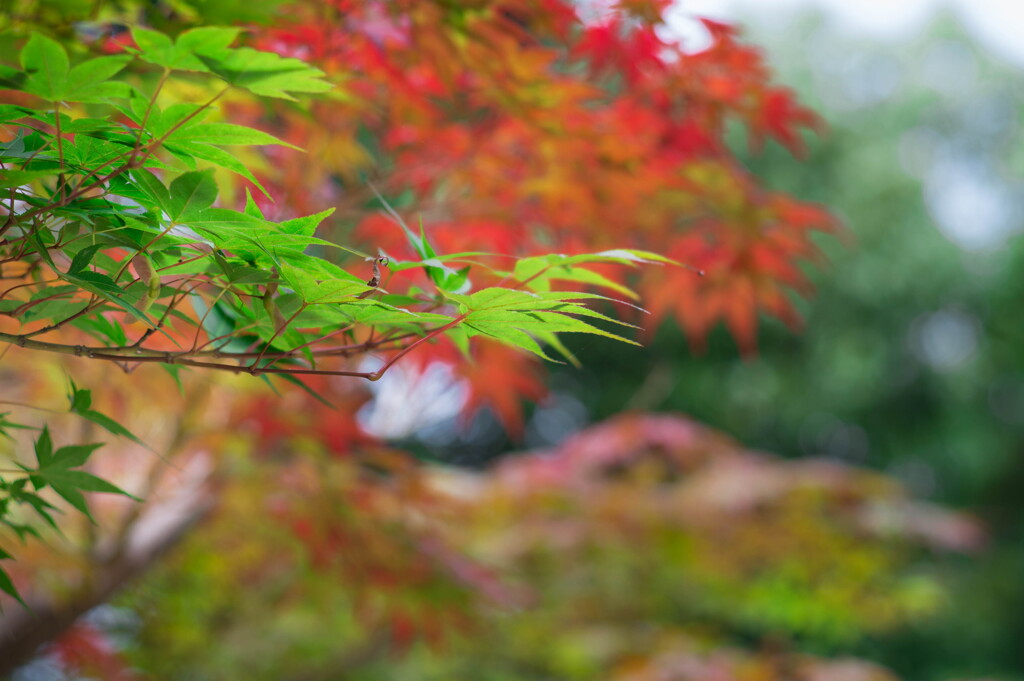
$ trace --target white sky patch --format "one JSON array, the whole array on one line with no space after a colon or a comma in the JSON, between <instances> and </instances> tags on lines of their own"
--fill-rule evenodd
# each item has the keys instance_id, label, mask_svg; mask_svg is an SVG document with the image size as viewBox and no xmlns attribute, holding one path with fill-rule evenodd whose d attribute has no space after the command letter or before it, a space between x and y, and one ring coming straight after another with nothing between
<instances>
[{"instance_id":1,"label":"white sky patch","mask_svg":"<svg viewBox=\"0 0 1024 681\"><path fill-rule=\"evenodd\" d=\"M1024 66L1024 0L859 0L855 2L848 0L678 0L668 19L672 32L683 37L695 34L690 19L694 15L733 21L754 18L784 23L800 11L820 7L839 24L850 29L892 39L907 39L927 28L928 21L941 10L953 11L979 43L1011 62Z\"/></svg>"},{"instance_id":2,"label":"white sky patch","mask_svg":"<svg viewBox=\"0 0 1024 681\"><path fill-rule=\"evenodd\" d=\"M912 349L920 359L937 371L944 372L955 370L972 358L978 346L979 322L974 316L954 308L946 308L926 315L916 320L911 331Z\"/></svg>"},{"instance_id":3,"label":"white sky patch","mask_svg":"<svg viewBox=\"0 0 1024 681\"><path fill-rule=\"evenodd\" d=\"M441 362L432 362L421 368L410 363L404 364L399 362L388 370L379 381L368 384L374 398L357 413L359 424L370 434L381 439L400 439L412 436L419 430L453 418L459 414L469 395L469 390L465 382L455 376L450 366ZM376 370L382 363L378 358L370 358L361 366L361 370L368 371Z\"/></svg>"},{"instance_id":4,"label":"white sky patch","mask_svg":"<svg viewBox=\"0 0 1024 681\"><path fill-rule=\"evenodd\" d=\"M858 0L858 2L838 2L834 0L816 0L800 4L807 5L816 4L824 7L843 26L885 37L901 38L925 28L929 19L934 13L937 3L933 0Z\"/></svg>"},{"instance_id":5,"label":"white sky patch","mask_svg":"<svg viewBox=\"0 0 1024 681\"><path fill-rule=\"evenodd\" d=\"M1024 32L1024 0L957 0L955 4L961 17L973 35L977 36L986 46L1001 56L1024 66L1024 41L1021 36Z\"/></svg>"},{"instance_id":6,"label":"white sky patch","mask_svg":"<svg viewBox=\"0 0 1024 681\"><path fill-rule=\"evenodd\" d=\"M951 241L964 250L976 252L993 251L1002 248L1009 239L1019 232L1019 215L1015 208L1015 197L1000 179L996 170L975 158L953 158L940 160L925 176L925 193L926 205L940 231Z\"/></svg>"},{"instance_id":7,"label":"white sky patch","mask_svg":"<svg viewBox=\"0 0 1024 681\"><path fill-rule=\"evenodd\" d=\"M805 41L809 59L825 82L819 82L819 92L827 109L850 111L874 106L899 92L902 78L918 78L921 83L941 94L955 95L973 89L980 73L975 50L965 40L932 40L916 73L896 57L837 50L833 45L798 33L798 21L806 11L821 10L830 25L827 35L844 32L901 45L922 40L934 20L943 17L959 21L970 41L999 59L1024 68L1024 0L768 0L676 0L665 31L685 42L700 38L702 27L693 17L702 15ZM998 162L981 155L976 158L943 142L936 131L920 129L909 132L900 143L899 158L906 172L922 180L925 203L936 226L946 238L967 252L992 253L1022 231L1021 218L1024 214L1024 185L1007 179ZM996 98L980 99L969 116L963 135L988 136L1004 115ZM1012 95L1006 95L1010 117L1017 115Z\"/></svg>"}]
</instances>

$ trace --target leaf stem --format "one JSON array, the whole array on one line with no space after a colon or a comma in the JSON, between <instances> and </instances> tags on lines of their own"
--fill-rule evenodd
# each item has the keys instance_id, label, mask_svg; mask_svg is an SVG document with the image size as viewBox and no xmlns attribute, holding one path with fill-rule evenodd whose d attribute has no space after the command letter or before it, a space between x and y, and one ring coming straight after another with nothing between
<instances>
[{"instance_id":1,"label":"leaf stem","mask_svg":"<svg viewBox=\"0 0 1024 681\"><path fill-rule=\"evenodd\" d=\"M468 314L468 312L460 315L448 323L432 331L426 335L403 349L390 359L381 367L367 376L372 381L379 380L390 367L400 359L421 344L439 335L447 330L456 326L464 321Z\"/></svg>"}]
</instances>

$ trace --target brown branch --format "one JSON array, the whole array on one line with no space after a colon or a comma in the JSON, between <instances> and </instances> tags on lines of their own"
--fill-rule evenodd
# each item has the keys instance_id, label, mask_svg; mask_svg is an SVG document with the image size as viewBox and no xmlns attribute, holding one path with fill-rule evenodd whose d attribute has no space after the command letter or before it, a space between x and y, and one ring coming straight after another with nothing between
<instances>
[{"instance_id":1,"label":"brown branch","mask_svg":"<svg viewBox=\"0 0 1024 681\"><path fill-rule=\"evenodd\" d=\"M17 289L55 283L62 280L59 278L40 281L33 281L20 284L13 286L10 288L3 291L0 295L0 300L3 300L10 293ZM14 277L19 279L26 275L22 275L22 277Z\"/></svg>"},{"instance_id":2,"label":"brown branch","mask_svg":"<svg viewBox=\"0 0 1024 681\"><path fill-rule=\"evenodd\" d=\"M398 352L379 369L373 372L319 369L308 367L255 367L243 364L229 364L194 359L201 356L240 361L259 356L258 352L247 353L201 352L184 351L178 352L156 350L133 346L108 347L64 344L37 340L26 334L20 335L0 332L0 342L27 349L127 364L160 363L259 375L266 374L350 376L377 380L398 360L420 345L462 322L466 315L462 315L451 322L430 331L424 336L409 344L385 349ZM382 338L374 341L311 352L318 357L347 357L381 348L386 344L401 342L399 338ZM278 361L291 359L300 360L303 356L299 349L275 353L264 353L263 357Z\"/></svg>"},{"instance_id":3,"label":"brown branch","mask_svg":"<svg viewBox=\"0 0 1024 681\"><path fill-rule=\"evenodd\" d=\"M389 368L405 355L421 344L460 324L468 315L469 313L460 315L448 323L432 331L423 337L407 346L386 362L381 368L367 376L369 380L374 381L379 380Z\"/></svg>"},{"instance_id":4,"label":"brown branch","mask_svg":"<svg viewBox=\"0 0 1024 681\"><path fill-rule=\"evenodd\" d=\"M136 149L111 159L96 167L85 176L74 191L62 196L58 201L31 210L17 216L19 222L29 220L58 208L64 207L93 189L103 185L128 171L142 166L147 158L154 153L156 149L160 147L166 139L199 113L210 106L223 96L231 87L223 89L194 112L180 121L162 136L150 144L140 158ZM127 156L127 162L122 166L88 184L90 178L98 176L98 171L120 160Z\"/></svg>"},{"instance_id":5,"label":"brown branch","mask_svg":"<svg viewBox=\"0 0 1024 681\"><path fill-rule=\"evenodd\" d=\"M264 343L264 346L249 366L250 373L256 371L261 360L266 356L267 352L271 345L288 326L293 321L307 308L304 302L294 313L277 328L269 340Z\"/></svg>"},{"instance_id":6,"label":"brown branch","mask_svg":"<svg viewBox=\"0 0 1024 681\"><path fill-rule=\"evenodd\" d=\"M27 301L18 307L8 312L0 314L4 314L7 316L18 317L33 307L48 301L66 297L73 296L75 293L64 292L62 293L54 294L41 298Z\"/></svg>"},{"instance_id":7,"label":"brown branch","mask_svg":"<svg viewBox=\"0 0 1024 681\"><path fill-rule=\"evenodd\" d=\"M90 312L103 304L103 301L94 295L84 308L69 316L59 321L37 330L23 335L24 338L28 339L60 329L65 325Z\"/></svg>"},{"instance_id":8,"label":"brown branch","mask_svg":"<svg viewBox=\"0 0 1024 681\"><path fill-rule=\"evenodd\" d=\"M36 656L41 646L56 639L75 623L77 619L96 606L109 601L114 595L147 570L159 558L178 543L191 528L212 508L213 499L206 495L194 505L194 510L146 545L133 550L120 551L118 557L96 565L95 575L87 578L84 574L80 585L66 599L60 596L28 598L29 610L14 605L7 608L0 619L0 678L7 678L13 671Z\"/></svg>"},{"instance_id":9,"label":"brown branch","mask_svg":"<svg viewBox=\"0 0 1024 681\"><path fill-rule=\"evenodd\" d=\"M159 94L166 82L172 70L165 67L155 87L144 114L139 127L139 133L136 139L136 144L131 156L131 160L135 160L142 148L142 137L156 101Z\"/></svg>"},{"instance_id":10,"label":"brown branch","mask_svg":"<svg viewBox=\"0 0 1024 681\"><path fill-rule=\"evenodd\" d=\"M197 282L188 292L184 291L185 286L194 280L186 278L171 299L161 317L154 326L147 328L145 332L129 347L133 349L139 349L143 343L162 328L168 319L178 303L184 296L190 294L202 285L203 282Z\"/></svg>"},{"instance_id":11,"label":"brown branch","mask_svg":"<svg viewBox=\"0 0 1024 681\"><path fill-rule=\"evenodd\" d=\"M167 353L167 357L149 356L134 358L117 355L106 355L100 352L94 352L84 355L90 358L115 362L136 363L153 362L226 371L234 373L245 373L255 376L266 374L291 375L322 375L356 377L376 380L380 376L374 377L377 372L359 372L339 370L325 370L301 367L297 368L266 367L257 368L239 364L226 364L196 360L186 357L177 356L173 353Z\"/></svg>"},{"instance_id":12,"label":"brown branch","mask_svg":"<svg viewBox=\"0 0 1024 681\"><path fill-rule=\"evenodd\" d=\"M58 162L61 172L58 177L58 195L63 197L67 186L67 180L63 172L65 166L61 122L60 102L54 102L55 124L55 134L58 156Z\"/></svg>"}]
</instances>

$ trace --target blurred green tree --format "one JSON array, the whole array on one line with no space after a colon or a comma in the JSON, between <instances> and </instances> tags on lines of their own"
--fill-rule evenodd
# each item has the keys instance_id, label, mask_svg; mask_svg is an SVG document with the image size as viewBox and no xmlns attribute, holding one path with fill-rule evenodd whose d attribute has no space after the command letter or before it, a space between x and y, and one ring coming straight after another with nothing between
<instances>
[{"instance_id":1,"label":"blurred green tree","mask_svg":"<svg viewBox=\"0 0 1024 681\"><path fill-rule=\"evenodd\" d=\"M296 393L277 403L214 386L210 398L231 429L208 428L179 461L183 470L216 461L217 494L202 475L185 504L221 504L211 522L192 534L181 553L118 603L79 621L38 664L60 662L65 672L125 679L137 669L165 677L371 678L657 678L890 679L889 671L844 657L896 626L917 621L940 606L942 589L929 559L936 548L971 548L978 542L971 523L908 500L893 482L846 466L784 462L750 452L688 421L665 418L622 419L548 452L475 475L421 466L361 433L353 417L367 395L323 381L311 386L341 400L348 412L330 412ZM779 149L738 161L733 150L768 137L801 154L802 130L819 122L784 89L770 84L764 60L728 27L707 21L712 48L692 55L663 43L656 29L660 0L625 0L603 19L582 25L563 1L350 3L302 3L252 39L263 48L311 58L351 88L351 97L323 103L313 119L289 106L272 111L235 101L228 112L242 122L268 121L284 139L322 151L307 161L271 154L260 180L289 197L287 204L246 207L279 218L328 196L342 207L333 228L344 234L356 222L361 239L417 264L430 280L457 288L466 275L439 263L414 234L411 250L385 233L365 175L398 207L423 206L444 250L575 251L628 234L707 270L707 278L652 275L640 280L660 319L674 316L697 345L720 320L747 352L752 349L758 309L796 325L789 293L806 280L795 260L814 252L810 233L835 226L821 209L760 185L742 164L762 168L774 182L832 202L831 190L797 171L777 172ZM718 334L701 372L674 353L654 360L593 348L589 358L607 373L562 375L562 385L611 386L576 396L602 417L627 407L680 407L786 452L799 452L802 440L771 428L819 413L827 398L849 400L808 432L854 459L864 435L854 426L837 433L833 422L868 404L903 364L874 358L874 337L818 346L812 362L833 383L802 394L803 344L769 326L760 359L737 365ZM30 579L59 603L64 590L80 598L65 615L108 599L131 541L153 528L128 512L113 539L82 530L65 555L33 554ZM500 352L475 366L459 362L475 406L489 404L508 426L519 419L519 396L539 393L535 368ZM553 264L530 258L519 273L542 292L552 278L622 290L624 282L603 271L587 275L558 258ZM208 3L184 2L165 12L145 4L143 13L153 25L174 28L201 16ZM839 140L825 153L838 173L852 140ZM165 435L181 449L194 434L185 422ZM107 39L117 26L102 21L90 25ZM778 365L762 358L783 348ZM442 347L428 359L451 361ZM63 24L65 38L83 27Z\"/></svg>"},{"instance_id":2,"label":"blurred green tree","mask_svg":"<svg viewBox=\"0 0 1024 681\"><path fill-rule=\"evenodd\" d=\"M1024 473L1024 364L1019 348L1024 340L1016 311L1024 284L1024 241L1019 234L1024 216L1024 142L1016 93L1021 70L986 53L952 17L938 18L924 37L911 44L876 43L846 33L820 16L806 15L778 33L751 27L786 79L829 120L830 129L805 164L788 164L778 148L743 159L756 174L771 179L772 188L830 202L852 233L852 249L822 241L832 264L827 275L813 277L817 294L801 308L808 320L804 333L795 336L769 320L762 328L757 358L739 360L725 334L714 334L704 355L682 352L678 331L665 325L647 352L579 353L588 368L583 375L555 372L564 399L582 402L590 419L600 420L626 407L682 411L734 435L749 446L800 456L823 456L887 472L928 498L974 511L991 530L991 547L981 559L938 561L935 567L953 579L953 599L945 614L905 633L876 640L862 650L914 679L1023 678L1024 588L1018 576L1024 571L1024 507L1018 490Z\"/></svg>"}]
</instances>

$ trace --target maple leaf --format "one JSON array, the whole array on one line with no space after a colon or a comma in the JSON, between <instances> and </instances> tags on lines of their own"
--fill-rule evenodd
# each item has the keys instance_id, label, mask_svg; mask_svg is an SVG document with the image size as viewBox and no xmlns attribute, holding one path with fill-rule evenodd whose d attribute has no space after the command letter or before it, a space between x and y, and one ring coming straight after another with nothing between
<instances>
[{"instance_id":1,"label":"maple leaf","mask_svg":"<svg viewBox=\"0 0 1024 681\"><path fill-rule=\"evenodd\" d=\"M691 54L662 41L655 32L666 4L661 0L629 0L614 3L592 23L583 23L567 2L521 0L500 3L480 2L473 10L450 4L353 2L347 8L348 40L334 44L313 33L320 67L345 74L346 110L362 117L361 142L373 155L355 153L353 130L340 128L333 138L314 139L302 119L287 119L281 139L326 150L322 160L304 159L300 169L275 163L282 190L302 203L320 172L352 177L380 162L388 166L381 182L417 205L431 221L434 241L446 252L480 251L524 256L545 251L582 252L623 245L618 235L629 235L635 247L671 251L682 261L709 272L699 284L689 274L660 272L644 274L655 322L669 315L680 321L695 347L717 322L724 322L747 352L755 345L757 316L762 310L796 326L799 320L786 291L810 291L797 262L818 257L805 231L833 229L832 218L783 202L741 169L724 137L730 119L746 126L753 149L766 137L777 140L797 156L806 152L802 131L821 129L820 120L786 89L775 85L759 49L743 43L734 26L703 19L713 41L707 49ZM359 218L358 194L344 213L355 217L356 233L370 245L402 258L410 255L400 235L372 212ZM294 27L280 26L264 32L270 45L277 34L293 50L316 22L303 19L298 11ZM324 103L321 119L344 120L339 103Z\"/></svg>"}]
</instances>

